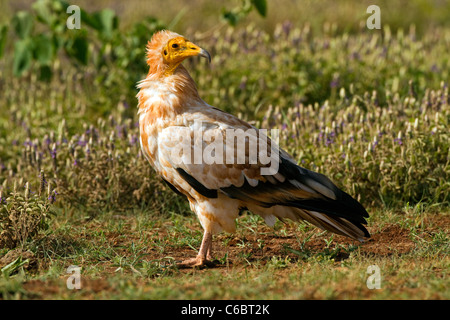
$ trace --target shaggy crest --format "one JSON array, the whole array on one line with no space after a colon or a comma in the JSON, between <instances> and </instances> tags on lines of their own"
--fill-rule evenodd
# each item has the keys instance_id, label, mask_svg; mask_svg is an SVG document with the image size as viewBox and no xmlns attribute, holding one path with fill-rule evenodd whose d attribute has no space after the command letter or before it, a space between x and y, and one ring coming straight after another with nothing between
<instances>
[{"instance_id":1,"label":"shaggy crest","mask_svg":"<svg viewBox=\"0 0 450 320\"><path fill-rule=\"evenodd\" d=\"M164 72L164 63L162 53L163 48L167 42L171 39L182 36L174 32L166 30L164 30L154 33L151 39L147 44L146 49L147 63L150 67L149 74L160 74Z\"/></svg>"}]
</instances>

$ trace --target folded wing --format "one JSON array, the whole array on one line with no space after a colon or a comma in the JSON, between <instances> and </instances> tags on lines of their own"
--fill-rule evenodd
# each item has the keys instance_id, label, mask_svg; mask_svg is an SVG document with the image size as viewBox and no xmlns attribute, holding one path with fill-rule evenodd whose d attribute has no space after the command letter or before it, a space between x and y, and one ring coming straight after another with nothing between
<instances>
[{"instance_id":1,"label":"folded wing","mask_svg":"<svg viewBox=\"0 0 450 320\"><path fill-rule=\"evenodd\" d=\"M298 166L293 159L262 132L228 114L218 111L204 117L193 113L183 126L166 128L160 135L158 139L160 163L169 163L176 171L180 178L187 182L195 191L207 198L217 198L218 193L222 193L231 198L240 200L249 207L255 208L262 213L270 208L272 213L279 218L290 217L306 220L324 229L362 241L366 237L371 237L364 226L368 213L360 203L338 188L325 176ZM244 139L229 139L233 131L238 132L244 131ZM268 169L274 165L266 159L277 159L277 170L267 174ZM257 151L252 150L256 144ZM193 121L200 118L204 121Z\"/></svg>"}]
</instances>

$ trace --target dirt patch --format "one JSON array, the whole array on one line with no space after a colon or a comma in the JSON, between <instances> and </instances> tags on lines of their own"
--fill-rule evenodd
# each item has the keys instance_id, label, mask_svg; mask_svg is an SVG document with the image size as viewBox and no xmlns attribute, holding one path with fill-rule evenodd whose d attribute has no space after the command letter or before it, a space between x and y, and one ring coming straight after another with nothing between
<instances>
[{"instance_id":1,"label":"dirt patch","mask_svg":"<svg viewBox=\"0 0 450 320\"><path fill-rule=\"evenodd\" d=\"M60 279L47 281L37 280L32 280L26 281L23 285L23 289L27 292L27 296L33 299L40 299L47 296L55 296L68 297L78 292L77 289L69 290L66 285L67 278L61 277ZM111 292L111 285L104 279L91 279L83 276L80 283L82 290L83 299L88 299L94 297L95 294L106 291Z\"/></svg>"},{"instance_id":2,"label":"dirt patch","mask_svg":"<svg viewBox=\"0 0 450 320\"><path fill-rule=\"evenodd\" d=\"M264 226L262 231L242 236L232 235L219 235L214 238L213 247L214 255L219 258L227 254L227 264L234 265L249 262L258 262L264 264L274 256L289 256L293 261L317 255L328 255L336 261L346 260L349 256L351 250L346 250L352 246L359 247L360 252L367 256L387 257L394 254L399 255L406 254L412 251L416 245L410 237L410 231L395 224L387 224L372 233L372 237L364 243L359 242L342 236L335 236L331 244L326 242L332 234L320 235L320 230L310 231L315 234L300 247L300 243L306 238L307 234L300 234L294 230L285 235L278 234L274 232L268 232ZM165 255L170 255L178 261L195 257L196 253L193 248L185 247L173 248Z\"/></svg>"},{"instance_id":3,"label":"dirt patch","mask_svg":"<svg viewBox=\"0 0 450 320\"><path fill-rule=\"evenodd\" d=\"M308 255L320 254L325 255L330 254L336 261L340 261L350 257L345 248L352 246L358 247L361 254L368 256L387 257L393 255L400 255L407 254L416 248L416 244L411 237L411 231L395 223L388 223L380 225L372 225L371 230L372 237L363 243L335 234L331 244L326 242L331 238L331 233L322 234L322 230L314 229L303 233L297 230L296 223L282 232L274 230L264 225L260 225L254 232L243 232L243 234L220 234L214 237L213 244L214 255L219 259L227 254L227 264L246 264L246 260L253 262L259 261L263 264L270 260L273 256L288 256L295 260L303 257L291 252L289 248L299 251L303 251ZM179 261L195 257L197 253L191 246L167 246L163 254L154 248L149 247L145 253L147 260L159 259L169 255ZM424 236L443 229L447 231L450 224L450 215L427 215L421 223ZM136 235L111 232L105 235L115 248L126 247L131 240L138 241L139 239ZM159 239L163 239L169 237L168 231L163 228L158 228ZM331 253L338 245L342 245L342 249ZM304 240L313 233L309 240ZM193 229L200 228L195 225ZM301 242L305 242L301 248ZM123 254L127 254L125 248ZM150 235L152 230L148 230Z\"/></svg>"},{"instance_id":4,"label":"dirt patch","mask_svg":"<svg viewBox=\"0 0 450 320\"><path fill-rule=\"evenodd\" d=\"M450 221L450 215L438 214L431 214L433 215L428 215L421 221L420 225L423 229L425 233L430 234L436 232L438 232L442 230L448 234L449 233Z\"/></svg>"},{"instance_id":5,"label":"dirt patch","mask_svg":"<svg viewBox=\"0 0 450 320\"><path fill-rule=\"evenodd\" d=\"M363 244L361 248L361 252L369 255L382 256L389 256L393 254L405 254L411 251L415 248L415 244L410 237L410 231L399 226L394 224L387 224L380 230L374 233L367 243Z\"/></svg>"},{"instance_id":6,"label":"dirt patch","mask_svg":"<svg viewBox=\"0 0 450 320\"><path fill-rule=\"evenodd\" d=\"M35 254L30 251L25 251L21 249L17 249L11 250L6 253L1 259L0 257L0 269L6 266L15 261L20 257L21 257L22 261L24 261L28 260L28 262L22 266L24 269L29 270L35 269L37 265L37 259L35 255Z\"/></svg>"}]
</instances>

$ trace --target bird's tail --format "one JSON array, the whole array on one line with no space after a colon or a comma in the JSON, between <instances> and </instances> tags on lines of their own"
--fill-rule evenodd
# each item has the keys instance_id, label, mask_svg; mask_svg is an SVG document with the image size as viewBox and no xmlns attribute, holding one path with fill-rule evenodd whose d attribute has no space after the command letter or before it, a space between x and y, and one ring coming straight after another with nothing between
<instances>
[{"instance_id":1,"label":"bird's tail","mask_svg":"<svg viewBox=\"0 0 450 320\"><path fill-rule=\"evenodd\" d=\"M366 238L370 238L370 235L365 227L359 223L350 221L345 219L345 218L324 214L316 211L299 209L297 208L291 208L293 215L296 215L299 219L305 220L318 227L325 230L341 235L346 236L359 241L364 242Z\"/></svg>"},{"instance_id":2,"label":"bird's tail","mask_svg":"<svg viewBox=\"0 0 450 320\"><path fill-rule=\"evenodd\" d=\"M321 174L308 170L288 161L283 161L282 173L287 177L292 184L301 188L307 188L312 191L312 197L293 197L283 202L282 204L291 208L298 217L308 221L317 226L323 229L361 241L371 236L363 224L367 224L365 218L369 217L368 213L360 203L348 194L338 188L328 178ZM291 191L291 194L295 195L295 191Z\"/></svg>"},{"instance_id":3,"label":"bird's tail","mask_svg":"<svg viewBox=\"0 0 450 320\"><path fill-rule=\"evenodd\" d=\"M370 234L362 224L356 221L351 221L345 218L333 215L322 213L312 210L307 210L290 206L281 206L277 205L269 208L251 208L252 211L261 215L269 226L273 226L277 218L281 220L289 219L293 221L304 220L319 228L363 242L370 237Z\"/></svg>"}]
</instances>

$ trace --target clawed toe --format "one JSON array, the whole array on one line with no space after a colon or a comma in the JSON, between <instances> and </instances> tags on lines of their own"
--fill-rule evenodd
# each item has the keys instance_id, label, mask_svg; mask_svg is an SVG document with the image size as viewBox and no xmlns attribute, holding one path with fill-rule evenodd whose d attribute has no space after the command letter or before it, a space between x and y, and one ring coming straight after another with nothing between
<instances>
[{"instance_id":1,"label":"clawed toe","mask_svg":"<svg viewBox=\"0 0 450 320\"><path fill-rule=\"evenodd\" d=\"M214 267L215 263L211 261L211 254L212 236L211 232L205 230L200 249L198 254L196 258L186 260L176 264L178 268L193 268Z\"/></svg>"},{"instance_id":2,"label":"clawed toe","mask_svg":"<svg viewBox=\"0 0 450 320\"><path fill-rule=\"evenodd\" d=\"M214 267L215 265L215 263L211 261L201 257L197 257L195 258L194 258L182 261L181 263L177 263L177 267L181 269L186 268L197 268L210 267Z\"/></svg>"}]
</instances>

